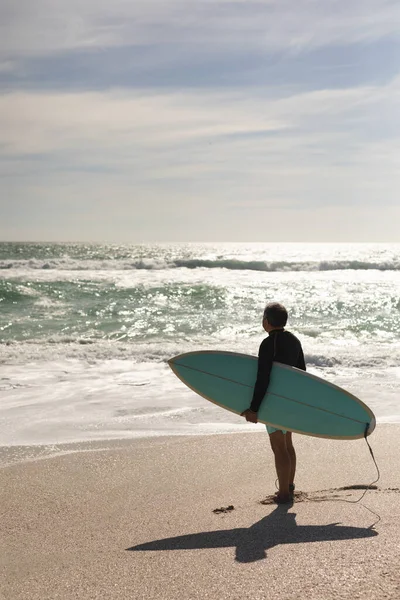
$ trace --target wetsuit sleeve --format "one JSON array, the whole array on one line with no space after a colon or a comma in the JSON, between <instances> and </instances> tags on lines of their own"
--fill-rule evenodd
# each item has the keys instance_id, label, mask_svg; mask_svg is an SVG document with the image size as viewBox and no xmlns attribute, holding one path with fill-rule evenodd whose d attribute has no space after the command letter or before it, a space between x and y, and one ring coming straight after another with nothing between
<instances>
[{"instance_id":1,"label":"wetsuit sleeve","mask_svg":"<svg viewBox=\"0 0 400 600\"><path fill-rule=\"evenodd\" d=\"M270 373L272 368L274 355L274 347L271 338L267 338L261 343L259 351L258 364L257 377L254 389L253 398L251 403L250 410L257 412L267 391L270 378Z\"/></svg>"},{"instance_id":2,"label":"wetsuit sleeve","mask_svg":"<svg viewBox=\"0 0 400 600\"><path fill-rule=\"evenodd\" d=\"M296 366L296 368L306 371L306 367L305 363L304 354L302 349L300 346L300 351L298 360Z\"/></svg>"}]
</instances>

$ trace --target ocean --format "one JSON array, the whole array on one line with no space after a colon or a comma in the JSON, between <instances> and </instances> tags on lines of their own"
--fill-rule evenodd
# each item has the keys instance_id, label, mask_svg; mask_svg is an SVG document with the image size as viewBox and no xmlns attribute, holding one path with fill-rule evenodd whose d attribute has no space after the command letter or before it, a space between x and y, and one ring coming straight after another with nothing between
<instances>
[{"instance_id":1,"label":"ocean","mask_svg":"<svg viewBox=\"0 0 400 600\"><path fill-rule=\"evenodd\" d=\"M110 244L0 243L0 446L52 445L151 436L216 433L263 430L263 425L254 426L194 394L173 375L166 362L173 355L192 350L213 349L243 352L255 355L265 334L260 323L266 302L281 301L289 311L288 327L302 340L308 370L346 389L366 402L376 414L378 422L400 422L400 244L323 244L241 243L116 245Z\"/></svg>"}]
</instances>

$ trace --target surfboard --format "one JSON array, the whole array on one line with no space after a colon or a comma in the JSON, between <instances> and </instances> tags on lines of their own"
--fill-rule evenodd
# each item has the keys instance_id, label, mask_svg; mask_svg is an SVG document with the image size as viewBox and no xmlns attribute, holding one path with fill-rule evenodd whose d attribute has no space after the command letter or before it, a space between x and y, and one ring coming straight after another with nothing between
<instances>
[{"instance_id":1,"label":"surfboard","mask_svg":"<svg viewBox=\"0 0 400 600\"><path fill-rule=\"evenodd\" d=\"M277 428L311 436L336 439L358 439L371 434L376 427L376 420L372 411L359 399L340 387L321 378L290 366L275 362L272 368L269 386L258 412L258 421ZM178 378L193 391L217 405L239 415L250 406L257 373L257 357L238 353L217 351L198 351L178 355L168 361L169 365Z\"/></svg>"}]
</instances>

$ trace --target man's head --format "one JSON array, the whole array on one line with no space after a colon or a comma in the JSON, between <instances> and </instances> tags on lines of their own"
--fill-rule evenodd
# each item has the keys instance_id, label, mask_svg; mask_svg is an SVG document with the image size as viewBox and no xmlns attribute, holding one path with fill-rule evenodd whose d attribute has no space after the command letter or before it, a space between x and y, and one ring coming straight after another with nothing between
<instances>
[{"instance_id":1,"label":"man's head","mask_svg":"<svg viewBox=\"0 0 400 600\"><path fill-rule=\"evenodd\" d=\"M268 333L274 329L279 329L284 328L287 322L288 316L287 311L284 306L278 303L271 303L266 306L264 311L263 320L263 327Z\"/></svg>"}]
</instances>

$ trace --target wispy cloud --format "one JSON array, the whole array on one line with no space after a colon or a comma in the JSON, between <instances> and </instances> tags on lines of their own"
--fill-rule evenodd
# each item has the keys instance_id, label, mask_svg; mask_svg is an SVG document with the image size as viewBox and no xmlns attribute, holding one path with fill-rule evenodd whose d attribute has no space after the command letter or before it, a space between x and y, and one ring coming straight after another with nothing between
<instances>
[{"instance_id":1,"label":"wispy cloud","mask_svg":"<svg viewBox=\"0 0 400 600\"><path fill-rule=\"evenodd\" d=\"M295 51L340 43L371 41L398 34L400 7L398 3L390 0L355 0L350 3L334 0L323 2L316 0L298 0L295 4L290 0L185 0L139 0L135 2L99 0L22 0L16 4L13 0L3 0L1 10L0 49L3 56L20 56L86 48L106 48L117 46L158 44L164 42L177 43L210 44L214 47L227 44L237 47L243 43L247 45L258 45L267 49L291 49Z\"/></svg>"},{"instance_id":2,"label":"wispy cloud","mask_svg":"<svg viewBox=\"0 0 400 600\"><path fill-rule=\"evenodd\" d=\"M201 144L218 144L224 140L231 145L244 143L270 145L272 136L277 145L290 138L294 141L306 136L310 141L316 133L319 140L348 139L353 138L354 142L367 136L371 139L387 138L397 134L393 118L400 99L400 76L385 86L356 87L342 90L320 90L270 98L263 88L256 88L250 96L246 90L160 93L156 95L145 91L135 92L116 90L103 93L96 92L74 93L10 93L0 98L0 126L3 154L37 154L77 149L86 151L98 148L106 154L136 146L143 148L178 148ZM396 123L400 122L399 112Z\"/></svg>"}]
</instances>

